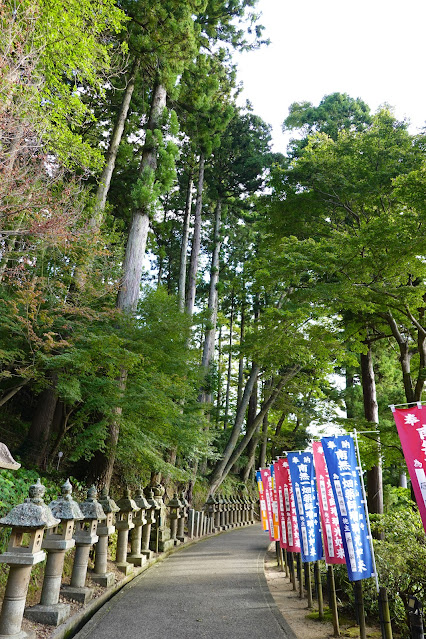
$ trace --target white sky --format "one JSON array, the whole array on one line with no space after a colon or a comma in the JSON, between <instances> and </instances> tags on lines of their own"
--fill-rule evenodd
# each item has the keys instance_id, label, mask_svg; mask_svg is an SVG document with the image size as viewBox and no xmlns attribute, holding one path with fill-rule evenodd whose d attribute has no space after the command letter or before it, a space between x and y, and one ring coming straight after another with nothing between
<instances>
[{"instance_id":1,"label":"white sky","mask_svg":"<svg viewBox=\"0 0 426 639\"><path fill-rule=\"evenodd\" d=\"M259 0L257 9L263 13L259 22L265 26L265 36L271 40L269 47L235 57L244 86L243 100L248 99L252 102L255 113L273 126L275 149L284 153L288 139L281 132L281 125L288 113L291 102L307 100L317 105L323 96L335 92L348 93L351 97L363 99L374 112L383 102L393 106L397 117L410 119L414 132L423 126L426 119L426 52L424 31L426 23L426 0L356 0Z\"/></svg>"}]
</instances>

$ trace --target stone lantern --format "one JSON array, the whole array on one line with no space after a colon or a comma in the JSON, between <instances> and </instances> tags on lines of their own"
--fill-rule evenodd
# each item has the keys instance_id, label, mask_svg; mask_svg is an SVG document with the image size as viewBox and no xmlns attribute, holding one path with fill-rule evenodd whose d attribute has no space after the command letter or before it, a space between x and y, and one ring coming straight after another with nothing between
<instances>
[{"instance_id":1,"label":"stone lantern","mask_svg":"<svg viewBox=\"0 0 426 639\"><path fill-rule=\"evenodd\" d=\"M209 523L208 528L209 533L214 531L215 502L215 498L211 495L210 494L204 505L204 510L208 519Z\"/></svg>"},{"instance_id":2,"label":"stone lantern","mask_svg":"<svg viewBox=\"0 0 426 639\"><path fill-rule=\"evenodd\" d=\"M167 509L163 499L165 491L164 487L160 484L157 484L152 487L154 496L158 506L158 510L156 510L156 518L157 520L155 526L151 531L151 548L155 550L155 552L166 552L174 546L174 541L171 537L171 533L170 528L166 525L167 513Z\"/></svg>"},{"instance_id":3,"label":"stone lantern","mask_svg":"<svg viewBox=\"0 0 426 639\"><path fill-rule=\"evenodd\" d=\"M148 506L146 510L146 524L144 524L142 530L141 549L141 553L145 555L149 560L154 552L150 550L150 546L151 532L152 526L156 521L156 510L159 506L154 498L152 489L148 487L145 490L145 495L147 500Z\"/></svg>"},{"instance_id":4,"label":"stone lantern","mask_svg":"<svg viewBox=\"0 0 426 639\"><path fill-rule=\"evenodd\" d=\"M115 532L114 519L114 514L120 510L113 499L109 497L108 489L104 487L101 492L101 495L98 501L104 511L106 518L102 523L98 524L97 529L97 534L99 538L95 548L95 559L94 570L91 575L91 579L103 587L109 587L114 584L115 578L113 572L108 572L108 547L109 537Z\"/></svg>"},{"instance_id":5,"label":"stone lantern","mask_svg":"<svg viewBox=\"0 0 426 639\"><path fill-rule=\"evenodd\" d=\"M168 506L170 510L170 530L171 538L174 542L175 546L179 544L179 540L177 538L177 533L178 521L181 517L181 510L183 506L181 502L179 501L177 493L174 492L173 499L169 501Z\"/></svg>"},{"instance_id":6,"label":"stone lantern","mask_svg":"<svg viewBox=\"0 0 426 639\"><path fill-rule=\"evenodd\" d=\"M234 498L232 495L228 497L229 520L229 524L231 528L235 528L235 505Z\"/></svg>"},{"instance_id":7,"label":"stone lantern","mask_svg":"<svg viewBox=\"0 0 426 639\"><path fill-rule=\"evenodd\" d=\"M243 496L244 512L244 522L247 526L250 522L249 521L249 511L250 507L249 500L247 496Z\"/></svg>"},{"instance_id":8,"label":"stone lantern","mask_svg":"<svg viewBox=\"0 0 426 639\"><path fill-rule=\"evenodd\" d=\"M223 530L225 529L225 509L223 496L222 494L218 494L217 498L218 506L219 514L220 512L219 519L219 528Z\"/></svg>"},{"instance_id":9,"label":"stone lantern","mask_svg":"<svg viewBox=\"0 0 426 639\"><path fill-rule=\"evenodd\" d=\"M133 517L140 509L131 497L130 489L126 489L126 494L123 498L117 501L117 505L120 509L117 515L116 527L118 532L116 559L116 565L118 569L126 575L132 574L134 568L133 564L127 562L129 531L134 528Z\"/></svg>"},{"instance_id":10,"label":"stone lantern","mask_svg":"<svg viewBox=\"0 0 426 639\"><path fill-rule=\"evenodd\" d=\"M25 617L36 622L54 626L58 626L66 620L70 614L70 604L59 603L59 599L65 556L65 552L74 547L76 541L72 538L74 530L74 521L79 521L84 518L77 502L72 499L72 487L68 479L61 488L61 497L51 502L49 507L54 517L60 520L60 524L47 530L41 547L47 551L47 560L44 575L40 604L25 609Z\"/></svg>"},{"instance_id":11,"label":"stone lantern","mask_svg":"<svg viewBox=\"0 0 426 639\"><path fill-rule=\"evenodd\" d=\"M106 520L105 514L100 504L97 500L97 489L93 486L88 490L86 500L79 504L84 517L81 521L77 522L74 536L76 548L72 572L70 586L66 585L61 588L61 594L68 599L72 599L84 604L88 602L93 596L93 589L85 586L88 566L89 555L91 546L98 541L97 530L98 522L102 522Z\"/></svg>"},{"instance_id":12,"label":"stone lantern","mask_svg":"<svg viewBox=\"0 0 426 639\"><path fill-rule=\"evenodd\" d=\"M185 531L185 525L187 518L190 505L185 496L183 490L180 495L180 501L182 505L180 514L181 516L178 521L177 534L177 539L182 543L186 542Z\"/></svg>"},{"instance_id":13,"label":"stone lantern","mask_svg":"<svg viewBox=\"0 0 426 639\"><path fill-rule=\"evenodd\" d=\"M222 495L222 498L224 506L224 528L229 530L230 526L230 504L228 496Z\"/></svg>"},{"instance_id":14,"label":"stone lantern","mask_svg":"<svg viewBox=\"0 0 426 639\"><path fill-rule=\"evenodd\" d=\"M140 487L136 492L134 501L139 509L137 516L133 518L134 528L131 534L131 553L128 557L128 559L134 566L143 566L147 559L146 554L141 552L143 526L147 524L147 519L145 516L146 511L151 508L143 493L143 491Z\"/></svg>"},{"instance_id":15,"label":"stone lantern","mask_svg":"<svg viewBox=\"0 0 426 639\"><path fill-rule=\"evenodd\" d=\"M25 499L24 503L13 508L10 513L0 520L0 526L12 528L7 551L0 555L0 562L9 564L10 568L0 617L0 636L6 636L11 638L22 639L31 635L22 631L21 628L31 570L32 566L44 560L46 554L41 550L44 530L48 528L53 528L62 522L55 518L43 500L45 489L38 480L36 484L31 486L29 490L29 498Z\"/></svg>"}]
</instances>

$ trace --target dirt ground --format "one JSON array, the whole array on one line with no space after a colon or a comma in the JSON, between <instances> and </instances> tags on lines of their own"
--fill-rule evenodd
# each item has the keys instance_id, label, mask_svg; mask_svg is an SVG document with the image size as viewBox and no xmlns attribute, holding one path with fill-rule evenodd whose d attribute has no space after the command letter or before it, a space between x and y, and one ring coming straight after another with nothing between
<instances>
[{"instance_id":1,"label":"dirt ground","mask_svg":"<svg viewBox=\"0 0 426 639\"><path fill-rule=\"evenodd\" d=\"M300 599L298 591L294 591L290 581L276 564L275 545L271 544L265 557L265 573L270 591L278 608L296 635L298 639L328 639L333 636L333 626L331 621L321 621L309 619L308 615L318 608L314 599L314 609L308 609L306 595L304 599ZM347 637L359 637L359 629L354 622L340 620L340 635ZM367 638L376 639L381 638L380 627L367 627Z\"/></svg>"}]
</instances>

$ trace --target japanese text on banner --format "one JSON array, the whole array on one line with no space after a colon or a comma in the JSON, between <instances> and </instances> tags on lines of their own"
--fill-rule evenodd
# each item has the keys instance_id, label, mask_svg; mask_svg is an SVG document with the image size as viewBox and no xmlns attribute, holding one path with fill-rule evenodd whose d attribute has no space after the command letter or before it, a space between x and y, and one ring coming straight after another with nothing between
<instances>
[{"instance_id":1,"label":"japanese text on banner","mask_svg":"<svg viewBox=\"0 0 426 639\"><path fill-rule=\"evenodd\" d=\"M321 439L323 449L332 486L333 494L337 507L340 526L345 554L348 576L351 581L356 581L374 576L373 562L366 518L366 512L363 501L358 466L353 439L349 434L344 436L328 437Z\"/></svg>"},{"instance_id":2,"label":"japanese text on banner","mask_svg":"<svg viewBox=\"0 0 426 639\"><path fill-rule=\"evenodd\" d=\"M313 442L313 454L315 471L317 482L318 497L324 544L325 558L327 564L345 564L345 558L336 505L334 499L331 483L324 456L324 452L320 441Z\"/></svg>"},{"instance_id":3,"label":"japanese text on banner","mask_svg":"<svg viewBox=\"0 0 426 639\"><path fill-rule=\"evenodd\" d=\"M272 463L270 467L271 481L272 510L273 524L274 525L273 532L273 536L275 541L280 541L280 526L279 522L278 501L274 468Z\"/></svg>"},{"instance_id":4,"label":"japanese text on banner","mask_svg":"<svg viewBox=\"0 0 426 639\"><path fill-rule=\"evenodd\" d=\"M297 519L301 544L302 560L308 562L320 560L323 556L318 504L312 452L304 452L302 453L288 453L287 458L289 465L290 474L296 508Z\"/></svg>"},{"instance_id":5,"label":"japanese text on banner","mask_svg":"<svg viewBox=\"0 0 426 639\"><path fill-rule=\"evenodd\" d=\"M394 409L393 413L410 477L417 504L422 520L424 528L426 532L426 407L413 407L415 408Z\"/></svg>"},{"instance_id":6,"label":"japanese text on banner","mask_svg":"<svg viewBox=\"0 0 426 639\"><path fill-rule=\"evenodd\" d=\"M284 480L282 470L283 459L274 463L275 482L277 494L278 515L280 530L280 547L286 550L288 546L287 539L287 535L284 493Z\"/></svg>"},{"instance_id":7,"label":"japanese text on banner","mask_svg":"<svg viewBox=\"0 0 426 639\"><path fill-rule=\"evenodd\" d=\"M272 508L271 485L271 477L269 468L263 468L265 469L260 469L262 481L264 489L265 498L266 506L268 521L268 531L270 540L274 542L273 531L273 521Z\"/></svg>"},{"instance_id":8,"label":"japanese text on banner","mask_svg":"<svg viewBox=\"0 0 426 639\"><path fill-rule=\"evenodd\" d=\"M263 530L268 532L268 519L266 505L265 497L265 493L263 485L262 478L260 470L256 472L256 479L258 487L259 494L260 508L260 512Z\"/></svg>"}]
</instances>

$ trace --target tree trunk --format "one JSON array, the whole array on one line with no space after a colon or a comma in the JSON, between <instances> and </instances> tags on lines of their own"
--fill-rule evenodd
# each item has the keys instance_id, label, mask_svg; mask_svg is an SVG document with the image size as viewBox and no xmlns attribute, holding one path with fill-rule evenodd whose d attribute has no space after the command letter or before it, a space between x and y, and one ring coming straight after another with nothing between
<instances>
[{"instance_id":1,"label":"tree trunk","mask_svg":"<svg viewBox=\"0 0 426 639\"><path fill-rule=\"evenodd\" d=\"M189 230L192 205L193 175L192 167L191 166L188 181L185 209L184 215L182 237L180 259L178 290L179 309L182 313L185 308L186 275L187 257L189 234Z\"/></svg>"},{"instance_id":2,"label":"tree trunk","mask_svg":"<svg viewBox=\"0 0 426 639\"><path fill-rule=\"evenodd\" d=\"M269 411L279 396L281 391L288 382L299 373L301 369L301 365L295 365L286 373L282 376L271 393L267 400L263 403L262 408L255 418L251 427L247 429L245 434L238 446L235 445L241 430L244 413L241 418L241 424L233 447L227 444L227 452L226 456L228 461L224 463L224 459L221 459L216 466L209 480L209 492L214 493L230 471L233 465L239 458L245 449L252 437L255 430L262 420L266 412ZM234 428L236 426L240 411L238 411ZM245 395L247 388L247 384L244 394ZM248 397L247 399L246 405L247 407Z\"/></svg>"},{"instance_id":3,"label":"tree trunk","mask_svg":"<svg viewBox=\"0 0 426 639\"><path fill-rule=\"evenodd\" d=\"M221 245L220 233L221 225L221 202L219 199L216 206L215 218L214 237L214 246L212 256L210 275L209 295L208 304L209 317L205 335L202 359L202 364L205 374L207 374L212 363L214 355L214 351L218 308L218 294L217 287L219 279L219 261Z\"/></svg>"},{"instance_id":4,"label":"tree trunk","mask_svg":"<svg viewBox=\"0 0 426 639\"><path fill-rule=\"evenodd\" d=\"M371 345L368 343L368 350L366 354L361 354L361 374L363 394L364 410L364 416L367 421L378 425L379 420L374 371L372 358ZM368 508L370 513L377 514L383 514L383 496L382 473L380 449L380 443L378 443L378 463L367 472Z\"/></svg>"},{"instance_id":5,"label":"tree trunk","mask_svg":"<svg viewBox=\"0 0 426 639\"><path fill-rule=\"evenodd\" d=\"M249 481L250 475L255 466L256 458L256 453L259 441L259 435L260 425L259 423L247 447L247 451L248 461L246 467L243 472L242 476L242 480L245 484Z\"/></svg>"},{"instance_id":6,"label":"tree trunk","mask_svg":"<svg viewBox=\"0 0 426 639\"><path fill-rule=\"evenodd\" d=\"M137 306L140 289L140 284L149 225L149 211L145 208L134 210L127 243L123 269L123 273L116 304L117 308L127 313L135 313ZM112 476L119 434L119 419L123 410L117 406L116 411L117 419L112 421L109 426L107 449L100 462L98 473L98 483L109 488ZM154 87L149 119L147 125L147 129L152 131L159 126L160 120L166 105L166 90L164 86L157 83ZM140 169L141 175L147 167L155 172L157 165L157 146L149 144L144 147ZM127 376L127 371L123 369L118 382L121 392L125 391Z\"/></svg>"},{"instance_id":7,"label":"tree trunk","mask_svg":"<svg viewBox=\"0 0 426 639\"><path fill-rule=\"evenodd\" d=\"M229 335L229 348L227 368L226 394L225 401L225 407L224 422L223 427L226 431L228 424L229 411L230 399L231 379L232 369L232 355L233 333L234 302L234 296L232 293L231 308L230 320Z\"/></svg>"},{"instance_id":8,"label":"tree trunk","mask_svg":"<svg viewBox=\"0 0 426 639\"><path fill-rule=\"evenodd\" d=\"M92 217L89 223L90 227L97 232L102 224L104 211L118 152L124 130L125 125L131 100L134 91L136 78L140 64L140 59L135 59L133 63L124 93L123 98L113 130L106 158L106 162L101 175L95 199L95 209Z\"/></svg>"},{"instance_id":9,"label":"tree trunk","mask_svg":"<svg viewBox=\"0 0 426 639\"><path fill-rule=\"evenodd\" d=\"M186 303L186 307L188 314L192 317L194 311L195 301L198 266L199 257L201 242L201 226L202 204L205 160L203 154L200 155L196 203L194 221L194 227L190 263L188 278L188 287Z\"/></svg>"},{"instance_id":10,"label":"tree trunk","mask_svg":"<svg viewBox=\"0 0 426 639\"><path fill-rule=\"evenodd\" d=\"M267 411L263 417L261 437L259 459L259 467L263 469L266 465L267 447L267 437L269 424L268 413Z\"/></svg>"},{"instance_id":11,"label":"tree trunk","mask_svg":"<svg viewBox=\"0 0 426 639\"><path fill-rule=\"evenodd\" d=\"M243 424L246 410L255 384L256 383L260 368L255 364L253 364L250 375L247 381L244 391L242 399L237 409L237 412L234 424L224 451L213 470L209 480L211 491L213 493L217 486L221 483L224 470L227 464L239 438Z\"/></svg>"},{"instance_id":12,"label":"tree trunk","mask_svg":"<svg viewBox=\"0 0 426 639\"><path fill-rule=\"evenodd\" d=\"M275 458L277 453L277 441L281 433L282 427L283 424L286 418L288 413L286 409L281 415L279 419L275 428L274 439L272 448L271 453L272 457Z\"/></svg>"},{"instance_id":13,"label":"tree trunk","mask_svg":"<svg viewBox=\"0 0 426 639\"><path fill-rule=\"evenodd\" d=\"M241 401L243 390L244 366L244 357L240 350L239 361L238 379L237 400L237 405L239 405ZM244 339L245 321L245 306L243 303L241 310L240 336L240 349Z\"/></svg>"},{"instance_id":14,"label":"tree trunk","mask_svg":"<svg viewBox=\"0 0 426 639\"><path fill-rule=\"evenodd\" d=\"M46 376L50 379L50 384L39 396L30 428L20 450L23 457L29 464L33 464L40 468L43 466L48 442L51 431L53 419L58 399L56 390L57 382L57 373L51 373Z\"/></svg>"}]
</instances>

